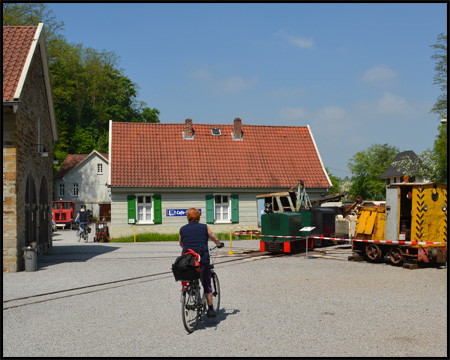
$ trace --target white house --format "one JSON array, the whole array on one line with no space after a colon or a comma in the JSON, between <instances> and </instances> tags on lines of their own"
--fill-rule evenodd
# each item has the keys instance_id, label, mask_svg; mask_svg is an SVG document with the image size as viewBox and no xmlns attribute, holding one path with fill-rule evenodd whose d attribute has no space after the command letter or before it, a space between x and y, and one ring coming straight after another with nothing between
<instances>
[{"instance_id":1,"label":"white house","mask_svg":"<svg viewBox=\"0 0 450 360\"><path fill-rule=\"evenodd\" d=\"M237 228L256 229L258 223L256 195L285 190L297 185L299 180L303 180L311 199L323 197L331 186L309 126L266 126L244 125L238 117L232 125L192 124L192 119L186 119L185 124L167 123L126 123L110 121L110 180L112 221L110 227L110 234L112 238L143 232L177 233L182 225L186 224L186 210L196 206L201 212L201 222L207 223L214 232L227 232Z\"/></svg>"},{"instance_id":2,"label":"white house","mask_svg":"<svg viewBox=\"0 0 450 360\"><path fill-rule=\"evenodd\" d=\"M404 176L408 175L408 182L413 183L421 183L426 181L419 173L419 159L413 150L409 150L398 153L388 167L380 176L381 179L385 179L386 184L387 188L390 184L400 183L404 182ZM405 166L393 166L394 163L403 161L404 160L411 161L412 165L405 168Z\"/></svg>"},{"instance_id":3,"label":"white house","mask_svg":"<svg viewBox=\"0 0 450 360\"><path fill-rule=\"evenodd\" d=\"M86 205L86 209L92 211L92 215L100 220L104 218L109 221L111 218L110 210L111 206L110 192L108 188L109 170L109 163L108 154L99 152L95 150L88 154L69 154L64 161L54 178L55 187L54 200L62 200L73 201L77 203L76 208L78 212L82 205Z\"/></svg>"}]
</instances>

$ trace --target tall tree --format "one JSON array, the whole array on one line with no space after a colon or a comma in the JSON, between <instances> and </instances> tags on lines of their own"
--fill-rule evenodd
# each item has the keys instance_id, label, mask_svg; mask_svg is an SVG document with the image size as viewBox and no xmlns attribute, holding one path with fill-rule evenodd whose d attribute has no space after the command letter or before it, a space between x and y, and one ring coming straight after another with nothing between
<instances>
[{"instance_id":1,"label":"tall tree","mask_svg":"<svg viewBox=\"0 0 450 360\"><path fill-rule=\"evenodd\" d=\"M438 98L431 111L431 112L439 114L442 117L447 118L447 36L442 33L438 35L436 44L430 46L435 49L435 53L431 56L435 61L435 68L434 84L439 85L442 93Z\"/></svg>"},{"instance_id":2,"label":"tall tree","mask_svg":"<svg viewBox=\"0 0 450 360\"><path fill-rule=\"evenodd\" d=\"M349 161L348 166L352 174L352 184L350 190L350 194L359 195L366 200L374 200L386 197L385 180L380 179L380 175L385 171L399 151L399 149L393 146L386 144L372 144L367 150L356 153Z\"/></svg>"},{"instance_id":3,"label":"tall tree","mask_svg":"<svg viewBox=\"0 0 450 360\"><path fill-rule=\"evenodd\" d=\"M68 153L86 153L95 149L104 152L108 152L108 120L128 122L159 122L159 110L146 107L144 102L137 102L138 85L125 76L119 68L119 57L112 51L98 51L92 48L86 48L81 44L69 44L59 31L63 29L63 22L57 21L52 11L43 3L4 3L3 8L3 25L22 26L36 25L40 22L44 23L55 109L59 135L59 143L54 145L54 156L62 163Z\"/></svg>"},{"instance_id":4,"label":"tall tree","mask_svg":"<svg viewBox=\"0 0 450 360\"><path fill-rule=\"evenodd\" d=\"M434 84L439 85L442 93L438 98L431 111L432 112L438 114L442 118L447 118L447 36L442 33L438 35L437 43L431 46L436 50L432 57L435 61L435 68ZM448 148L447 123L438 126L438 134L434 143L431 158L434 163L432 168L436 170L431 174L430 179L433 181L439 182L447 184L448 174L448 156L447 152Z\"/></svg>"}]
</instances>

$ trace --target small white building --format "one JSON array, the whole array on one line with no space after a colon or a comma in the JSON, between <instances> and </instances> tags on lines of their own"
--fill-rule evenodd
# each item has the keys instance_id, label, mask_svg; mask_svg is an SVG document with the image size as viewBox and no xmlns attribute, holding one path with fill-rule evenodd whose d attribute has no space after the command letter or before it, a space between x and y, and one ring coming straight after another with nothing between
<instances>
[{"instance_id":1,"label":"small white building","mask_svg":"<svg viewBox=\"0 0 450 360\"><path fill-rule=\"evenodd\" d=\"M408 175L408 183L421 183L425 181L422 176L419 175L418 164L419 159L416 154L411 150L402 152L398 153L393 160L386 170L380 176L381 179L385 179L386 184L387 188L390 184L400 183L404 182L404 176ZM408 171L400 166L393 166L394 163L403 161L404 160L411 161L411 166L407 167Z\"/></svg>"},{"instance_id":2,"label":"small white building","mask_svg":"<svg viewBox=\"0 0 450 360\"><path fill-rule=\"evenodd\" d=\"M304 181L310 199L323 197L332 185L327 175L309 126L275 126L243 125L238 117L230 125L192 124L192 119L186 119L185 123L138 123L110 122L110 179L112 220L110 226L110 234L112 238L148 232L165 233L177 233L182 225L187 223L186 210L194 206L201 211L201 223L207 223L214 233L228 233L235 229L258 229L258 218L257 195L285 190L298 185L299 180Z\"/></svg>"},{"instance_id":3,"label":"small white building","mask_svg":"<svg viewBox=\"0 0 450 360\"><path fill-rule=\"evenodd\" d=\"M64 161L54 178L55 187L54 200L63 200L77 202L76 208L77 212L81 209L81 205L85 205L87 210L91 211L93 216L100 220L105 218L107 221L111 220L111 205L110 192L108 188L109 170L109 163L108 154L99 152L95 150L88 154L69 154Z\"/></svg>"}]
</instances>

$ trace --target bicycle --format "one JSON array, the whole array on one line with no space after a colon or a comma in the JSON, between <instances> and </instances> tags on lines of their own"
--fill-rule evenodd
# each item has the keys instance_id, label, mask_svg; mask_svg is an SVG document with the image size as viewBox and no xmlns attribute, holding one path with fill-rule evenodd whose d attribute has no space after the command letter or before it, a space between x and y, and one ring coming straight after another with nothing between
<instances>
[{"instance_id":1,"label":"bicycle","mask_svg":"<svg viewBox=\"0 0 450 360\"><path fill-rule=\"evenodd\" d=\"M80 225L83 227L83 231L80 232L79 226L78 228L77 226L76 235L77 241L80 242L82 238L86 244L88 241L89 228L87 223Z\"/></svg>"},{"instance_id":2,"label":"bicycle","mask_svg":"<svg viewBox=\"0 0 450 360\"><path fill-rule=\"evenodd\" d=\"M192 333L197 327L200 320L202 319L208 308L206 299L204 293L204 289L200 290L201 284L201 279L194 280L181 280L182 285L181 296L181 308L183 324L188 333ZM214 269L214 262L211 265L211 281L213 305L214 310L218 313L220 304L220 285L218 277ZM209 250L211 251L216 250L216 254L218 249L217 245Z\"/></svg>"}]
</instances>

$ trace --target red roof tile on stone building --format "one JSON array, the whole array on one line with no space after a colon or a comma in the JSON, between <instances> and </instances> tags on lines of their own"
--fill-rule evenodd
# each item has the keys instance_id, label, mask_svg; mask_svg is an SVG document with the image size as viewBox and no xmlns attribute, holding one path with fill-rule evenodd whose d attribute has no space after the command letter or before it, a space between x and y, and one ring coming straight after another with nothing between
<instances>
[{"instance_id":1,"label":"red roof tile on stone building","mask_svg":"<svg viewBox=\"0 0 450 360\"><path fill-rule=\"evenodd\" d=\"M111 122L110 166L111 186L116 187L212 188L289 188L297 185L299 180L303 180L306 187L332 187L324 169L309 126L272 126L242 125L240 120L236 119L234 125L224 125L192 124L192 120L187 119L185 124L133 123ZM213 128L220 129L221 136L211 134ZM186 139L191 127L193 131L193 139ZM241 133L242 139L235 139Z\"/></svg>"},{"instance_id":2,"label":"red roof tile on stone building","mask_svg":"<svg viewBox=\"0 0 450 360\"><path fill-rule=\"evenodd\" d=\"M38 28L37 26L4 26L3 29L3 101L13 101L23 70L33 42L34 37Z\"/></svg>"},{"instance_id":3,"label":"red roof tile on stone building","mask_svg":"<svg viewBox=\"0 0 450 360\"><path fill-rule=\"evenodd\" d=\"M27 78L30 67L38 47L40 51L45 85L47 93L47 101L49 110L54 142L58 139L57 128L50 79L46 46L43 25L41 22L38 26L3 26L3 70L2 74L3 80L3 106L8 105L18 106L20 104L23 87Z\"/></svg>"}]
</instances>

